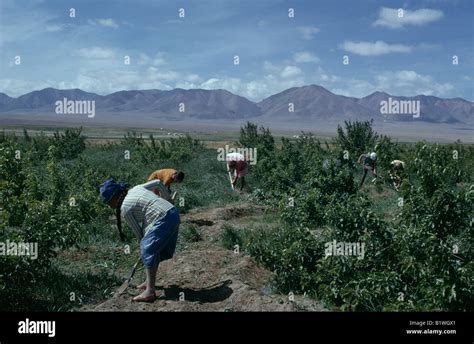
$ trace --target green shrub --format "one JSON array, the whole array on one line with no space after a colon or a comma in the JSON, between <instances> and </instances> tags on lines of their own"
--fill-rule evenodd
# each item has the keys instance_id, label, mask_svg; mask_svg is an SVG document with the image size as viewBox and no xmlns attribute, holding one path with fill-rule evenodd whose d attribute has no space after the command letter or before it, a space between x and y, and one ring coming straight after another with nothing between
<instances>
[{"instance_id":1,"label":"green shrub","mask_svg":"<svg viewBox=\"0 0 474 344\"><path fill-rule=\"evenodd\" d=\"M153 135L150 135L148 142L143 139L142 135L134 132L128 132L122 141L122 145L128 150L132 150L134 154L137 154L142 162L148 164L160 161L168 161L177 162L194 159L204 150L204 145L198 140L194 139L187 135L169 139L156 140Z\"/></svg>"},{"instance_id":2,"label":"green shrub","mask_svg":"<svg viewBox=\"0 0 474 344\"><path fill-rule=\"evenodd\" d=\"M197 242L202 240L202 236L198 227L194 225L189 225L184 229L180 231L181 234L184 241L192 243L193 242Z\"/></svg>"},{"instance_id":3,"label":"green shrub","mask_svg":"<svg viewBox=\"0 0 474 344\"><path fill-rule=\"evenodd\" d=\"M50 146L46 170L46 174L41 186L39 179L35 177L34 167L26 154L19 160L15 158L14 148L11 144L3 143L0 148L0 171L2 171L0 189L2 212L2 220L0 224L0 242L18 242L38 244L38 258L33 260L26 256L1 256L0 272L2 289L5 294L19 288L26 293L35 286L34 281L41 280L47 275L52 258L56 256L57 250L66 249L77 244L81 236L86 235L86 225L88 221L82 215L79 207L72 206L67 196L67 190L66 173L59 164L54 146Z\"/></svg>"},{"instance_id":4,"label":"green shrub","mask_svg":"<svg viewBox=\"0 0 474 344\"><path fill-rule=\"evenodd\" d=\"M275 282L279 290L286 293L291 292L295 293L304 292L310 293L314 286L312 282L312 276L317 270L316 262L322 256L323 250L322 245L318 243L314 236L309 230L302 228L295 228L288 226L283 226L277 230L270 230L260 229L251 231L247 240L245 248L255 259L276 273Z\"/></svg>"},{"instance_id":5,"label":"green shrub","mask_svg":"<svg viewBox=\"0 0 474 344\"><path fill-rule=\"evenodd\" d=\"M57 147L56 154L56 158L69 159L74 159L85 150L85 141L86 137L81 134L82 128L77 129L71 128L67 128L63 134L57 131L54 134L51 144Z\"/></svg>"},{"instance_id":6,"label":"green shrub","mask_svg":"<svg viewBox=\"0 0 474 344\"><path fill-rule=\"evenodd\" d=\"M378 138L368 123L362 124L346 124L347 134L340 129L339 142L341 147L358 153L367 151L378 142L377 150L382 171L389 168L391 160L399 157L407 162L409 179L405 180L398 200L403 207L395 207L395 221L389 224L373 211L374 205L366 194L359 194L354 179L352 166L344 161L341 151L324 152L318 147L309 148L314 154L303 153L302 146L283 140L281 149L275 152L274 170L262 173L260 185L254 196L262 199L271 195L281 211L282 225L278 230L251 231L246 246L247 251L276 274L275 283L282 292L305 292L329 304L340 306L342 310L367 311L399 310L408 311L432 311L436 310L467 311L474 309L473 284L474 269L473 258L474 237L470 223L474 207L474 186L465 185L472 182L468 161L472 158L470 151L456 144L443 146L419 143L413 147L400 146L386 137ZM325 256L325 246L333 241L364 244L364 258L345 256ZM454 150L463 158L455 159Z\"/></svg>"},{"instance_id":7,"label":"green shrub","mask_svg":"<svg viewBox=\"0 0 474 344\"><path fill-rule=\"evenodd\" d=\"M453 186L454 185L462 180L462 171L459 165L459 159L454 159L452 151L449 147L436 144L434 145L429 145L421 142L416 144L414 158L410 163L410 171L415 177L417 181L421 186L423 191L427 197L431 197L435 191L441 188L445 185Z\"/></svg>"},{"instance_id":8,"label":"green shrub","mask_svg":"<svg viewBox=\"0 0 474 344\"><path fill-rule=\"evenodd\" d=\"M275 149L274 139L269 129L262 126L258 129L256 124L249 122L247 122L245 126L240 128L240 135L238 144L240 147L251 148L256 148L258 153L257 154L258 159L261 159L271 157Z\"/></svg>"},{"instance_id":9,"label":"green shrub","mask_svg":"<svg viewBox=\"0 0 474 344\"><path fill-rule=\"evenodd\" d=\"M268 193L277 197L284 195L288 195L290 189L302 182L306 175L312 172L318 173L322 169L324 158L327 155L321 147L320 141L310 134L303 133L295 142L282 137L282 144L280 149L276 149L272 156L263 159L259 158L257 165L251 172L258 176L257 184Z\"/></svg>"},{"instance_id":10,"label":"green shrub","mask_svg":"<svg viewBox=\"0 0 474 344\"><path fill-rule=\"evenodd\" d=\"M345 126L344 130L339 124L337 130L337 136L334 142L339 145L342 150L346 150L351 153L352 156L358 156L363 153L374 150L378 139L378 134L372 129L372 121L357 122L345 121Z\"/></svg>"},{"instance_id":11,"label":"green shrub","mask_svg":"<svg viewBox=\"0 0 474 344\"><path fill-rule=\"evenodd\" d=\"M244 235L242 231L242 230L237 229L227 224L226 224L222 227L223 231L221 235L221 241L223 246L228 249L233 250L234 250L236 245L241 249L243 248L244 244Z\"/></svg>"}]
</instances>

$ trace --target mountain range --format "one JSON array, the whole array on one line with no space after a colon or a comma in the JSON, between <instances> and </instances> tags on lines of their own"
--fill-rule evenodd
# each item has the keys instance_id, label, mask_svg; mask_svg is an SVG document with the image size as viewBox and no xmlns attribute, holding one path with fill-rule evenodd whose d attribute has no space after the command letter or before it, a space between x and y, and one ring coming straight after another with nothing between
<instances>
[{"instance_id":1,"label":"mountain range","mask_svg":"<svg viewBox=\"0 0 474 344\"><path fill-rule=\"evenodd\" d=\"M0 117L22 115L34 115L35 119L42 115L55 118L55 101L70 100L94 100L97 116L103 115L110 119L115 114L126 114L130 119L152 118L176 121L197 120L228 120L259 119L278 122L299 122L304 123L321 121L362 120L368 119L398 121L423 121L435 123L452 123L474 125L474 103L460 98L445 99L432 96L419 95L412 97L393 96L383 92L375 92L363 98L349 97L335 94L320 86L310 85L291 88L266 98L259 102L254 102L225 90L184 89L162 90L139 90L121 91L103 96L78 89L70 89L64 90L49 88L31 92L15 98L0 92ZM420 118L415 118L407 114L381 114L381 102L390 100L395 101L420 101Z\"/></svg>"}]
</instances>

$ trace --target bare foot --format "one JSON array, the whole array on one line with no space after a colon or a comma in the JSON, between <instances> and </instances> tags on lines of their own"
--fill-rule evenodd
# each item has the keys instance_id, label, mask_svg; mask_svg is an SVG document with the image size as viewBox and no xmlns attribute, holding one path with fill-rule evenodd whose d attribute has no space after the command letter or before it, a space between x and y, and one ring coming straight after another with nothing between
<instances>
[{"instance_id":1,"label":"bare foot","mask_svg":"<svg viewBox=\"0 0 474 344\"><path fill-rule=\"evenodd\" d=\"M138 289L145 290L146 288L146 281L141 284L135 287Z\"/></svg>"},{"instance_id":2,"label":"bare foot","mask_svg":"<svg viewBox=\"0 0 474 344\"><path fill-rule=\"evenodd\" d=\"M132 299L135 302L151 302L155 301L156 297L155 291L151 292L144 291L144 292L137 296Z\"/></svg>"}]
</instances>

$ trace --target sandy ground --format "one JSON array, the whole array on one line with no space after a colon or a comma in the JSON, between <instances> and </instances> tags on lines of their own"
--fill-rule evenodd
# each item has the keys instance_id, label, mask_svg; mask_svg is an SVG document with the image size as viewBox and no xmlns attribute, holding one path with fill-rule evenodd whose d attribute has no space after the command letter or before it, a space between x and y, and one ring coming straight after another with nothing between
<instances>
[{"instance_id":1,"label":"sandy ground","mask_svg":"<svg viewBox=\"0 0 474 344\"><path fill-rule=\"evenodd\" d=\"M277 136L281 135L285 136L299 134L303 131L312 133L321 138L328 138L335 137L338 124L344 126L343 121L315 121L306 123L294 122L276 122L258 117L239 120L206 120L170 121L159 119L136 121L131 127L131 121L125 117L117 116L114 120L97 118L91 120L72 118L68 120L63 118L43 117L39 115L16 115L8 114L0 114L2 128L29 128L33 129L75 127L82 126L93 137L107 137L116 132L114 136L122 138L124 131L130 130L143 131L158 130L162 128L167 132L176 132L198 134L202 140L206 140L206 135L210 139L217 136L225 136L229 133L238 133L240 128L248 120L262 126L270 128L273 134ZM413 142L424 140L431 142L449 143L459 140L465 143L474 143L474 126L465 124L440 124L424 122L410 122L376 121L373 128L380 134L388 135L403 142Z\"/></svg>"},{"instance_id":2,"label":"sandy ground","mask_svg":"<svg viewBox=\"0 0 474 344\"><path fill-rule=\"evenodd\" d=\"M201 241L187 244L170 260L164 262L159 266L157 282L157 293L158 299L152 303L136 303L131 301L132 297L139 293L135 287L140 281L140 275L132 281L132 285L120 296L115 296L97 305L85 305L79 311L329 311L316 301L299 295L295 296L293 301L288 295L273 294L270 284L272 273L259 265L250 257L244 254L225 249L218 243L223 226L227 221L247 218L263 214L265 208L253 206L249 204L237 204L219 208L205 209L199 209L181 216L182 227L188 224L193 224L199 227L203 237Z\"/></svg>"}]
</instances>

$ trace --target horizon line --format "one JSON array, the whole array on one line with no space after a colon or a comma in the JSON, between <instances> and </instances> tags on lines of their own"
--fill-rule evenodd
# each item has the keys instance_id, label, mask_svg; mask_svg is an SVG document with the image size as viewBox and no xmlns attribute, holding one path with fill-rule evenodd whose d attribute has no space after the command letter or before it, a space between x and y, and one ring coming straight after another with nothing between
<instances>
[{"instance_id":1,"label":"horizon line","mask_svg":"<svg viewBox=\"0 0 474 344\"><path fill-rule=\"evenodd\" d=\"M362 99L377 93L383 93L389 96L400 98L430 97L447 100L455 100L457 99L472 103L474 102L461 97L452 97L448 98L431 95L419 94L412 96L402 96L390 94L384 91L375 91L363 97L348 96L334 93L325 87L317 84L309 84L307 85L290 87L290 88L284 90L266 97L258 101L254 101L244 96L232 92L226 89L220 88L213 89L193 88L186 89L182 88L162 89L125 89L106 94L101 94L84 90L80 88L66 88L64 89L52 87L48 87L31 91L15 97L13 97L4 92L0 92L10 98L17 99L28 94L35 92L39 92L50 89L61 91L71 91L76 90L100 96L105 97L121 92L131 92L135 91L139 92L144 91L159 91L168 92L177 90L190 91L196 90L201 91L225 91L230 93L233 95L246 99L246 100L256 104L261 102L273 96L280 94L289 90L294 89L314 86L322 88L334 95L349 98Z\"/></svg>"}]
</instances>

